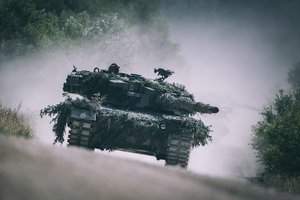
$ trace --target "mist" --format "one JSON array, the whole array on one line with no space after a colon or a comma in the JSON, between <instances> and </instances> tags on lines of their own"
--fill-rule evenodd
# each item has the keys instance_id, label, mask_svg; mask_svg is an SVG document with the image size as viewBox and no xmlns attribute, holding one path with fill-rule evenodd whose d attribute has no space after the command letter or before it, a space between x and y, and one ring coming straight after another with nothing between
<instances>
[{"instance_id":1,"label":"mist","mask_svg":"<svg viewBox=\"0 0 300 200\"><path fill-rule=\"evenodd\" d=\"M300 46L298 34L300 29L296 22L299 17L299 2L293 1L282 3L275 1L271 3L267 1L247 1L243 2L233 1L190 1L184 3L168 1L164 1L163 8L170 30L171 39L180 45L181 55L185 60L183 78L176 80L184 83L195 94L196 100L215 105L220 108L220 112L213 115L199 117L207 124L211 124L213 131L213 142L205 147L200 147L193 150L190 158L189 169L196 172L216 176L224 176L233 178L254 176L261 171L256 159L255 154L251 147L251 127L261 119L259 114L265 106L271 103L279 89L288 89L289 87L286 82L288 69L299 59Z\"/></svg>"},{"instance_id":2,"label":"mist","mask_svg":"<svg viewBox=\"0 0 300 200\"><path fill-rule=\"evenodd\" d=\"M297 34L299 29L292 22L298 16L293 14L298 9L288 10L296 6L276 7L280 15L272 10L266 10L266 16L263 9L256 11L257 7L231 1L226 6L218 1L211 1L206 10L200 9L198 1L190 1L186 9L180 9L180 2L178 7L172 7L169 1L163 1L162 10L169 28L170 39L179 45L179 57L167 52L162 52L161 47L153 44L149 38L159 40L152 32L141 34L135 27L131 27L115 36L109 36L98 43L87 43L80 46L65 48L58 46L54 47L49 51L41 51L24 57L20 57L0 65L0 100L4 105L15 107L22 101L22 111L30 114L35 122L35 133L38 140L44 143L51 144L54 138L49 118L40 119L39 112L44 106L55 104L63 100L62 93L62 87L67 75L72 69L72 65L76 65L79 70L93 70L94 67L105 68L112 63L116 63L121 66L121 71L125 72L140 73L147 77L154 78L153 67L161 67L171 69L176 73L166 81L185 84L189 91L195 94L196 100L220 107L220 112L212 115L200 115L196 116L212 127L213 142L204 147L198 147L192 151L188 170L198 173L214 176L224 176L234 178L256 175L258 166L251 145L251 128L260 118L259 113L263 107L271 102L276 92L282 88L288 88L286 81L288 69L299 59L299 39ZM163 162L157 162L155 158L117 152L113 152L109 155L131 158L163 166ZM289 24L286 19L293 19Z\"/></svg>"}]
</instances>

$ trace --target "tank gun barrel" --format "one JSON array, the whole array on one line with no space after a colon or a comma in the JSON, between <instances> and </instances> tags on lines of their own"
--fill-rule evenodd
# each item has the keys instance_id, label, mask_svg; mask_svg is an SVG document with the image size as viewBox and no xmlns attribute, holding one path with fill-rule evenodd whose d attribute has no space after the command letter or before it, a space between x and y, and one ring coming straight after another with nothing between
<instances>
[{"instance_id":1,"label":"tank gun barrel","mask_svg":"<svg viewBox=\"0 0 300 200\"><path fill-rule=\"evenodd\" d=\"M191 99L192 98L186 97L176 97L169 93L167 93L160 96L156 99L156 102L162 109L167 110L171 110L178 111L183 113L192 114L197 112L201 113L205 113L209 114L213 113L217 113L219 110L217 107L211 106L208 104L204 104L200 102L196 102Z\"/></svg>"},{"instance_id":2,"label":"tank gun barrel","mask_svg":"<svg viewBox=\"0 0 300 200\"><path fill-rule=\"evenodd\" d=\"M202 113L206 113L209 114L213 113L217 113L219 112L219 108L214 106L210 106L209 104L204 104L200 102L196 102L194 105L195 111Z\"/></svg>"}]
</instances>

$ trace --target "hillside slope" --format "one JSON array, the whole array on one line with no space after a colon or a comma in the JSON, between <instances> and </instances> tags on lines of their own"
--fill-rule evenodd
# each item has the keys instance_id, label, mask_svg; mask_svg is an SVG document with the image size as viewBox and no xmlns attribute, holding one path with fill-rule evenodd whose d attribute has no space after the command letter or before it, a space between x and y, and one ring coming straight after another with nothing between
<instances>
[{"instance_id":1,"label":"hillside slope","mask_svg":"<svg viewBox=\"0 0 300 200\"><path fill-rule=\"evenodd\" d=\"M112 157L105 155L89 152L81 149L46 146L35 142L1 136L0 141L0 199L4 200L9 199L11 200L16 199L30 200L41 199L45 200L49 199L120 199L124 200L129 199L170 199L174 200L179 199L202 199L211 200L216 199L233 200L248 199L263 200L290 199L297 199L297 197L287 196L283 194L273 193L256 188L246 184L242 184L219 179L200 176L180 169L159 167Z\"/></svg>"}]
</instances>

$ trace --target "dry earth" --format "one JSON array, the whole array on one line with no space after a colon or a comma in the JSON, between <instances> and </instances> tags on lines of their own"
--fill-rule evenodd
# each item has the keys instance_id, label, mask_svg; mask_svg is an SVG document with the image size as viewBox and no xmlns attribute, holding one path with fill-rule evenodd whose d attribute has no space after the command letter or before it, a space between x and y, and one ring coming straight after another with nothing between
<instances>
[{"instance_id":1,"label":"dry earth","mask_svg":"<svg viewBox=\"0 0 300 200\"><path fill-rule=\"evenodd\" d=\"M122 159L74 148L63 148L43 145L33 141L26 141L21 139L9 138L0 136L0 200L15 200L17 199L28 200L78 199L82 200L95 199L145 200L149 199L162 200L173 199L171 200L183 199L187 200L194 199L217 200L237 200L246 199L265 200L300 199L299 196L293 196L265 190L247 184L221 179L207 177L194 174L187 171L174 168L166 168Z\"/></svg>"}]
</instances>

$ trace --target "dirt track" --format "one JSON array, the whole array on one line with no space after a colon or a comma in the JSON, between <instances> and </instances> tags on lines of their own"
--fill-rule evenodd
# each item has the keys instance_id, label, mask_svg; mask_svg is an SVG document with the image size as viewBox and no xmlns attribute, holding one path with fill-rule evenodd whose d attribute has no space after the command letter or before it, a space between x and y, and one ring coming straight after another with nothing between
<instances>
[{"instance_id":1,"label":"dirt track","mask_svg":"<svg viewBox=\"0 0 300 200\"><path fill-rule=\"evenodd\" d=\"M219 179L200 176L180 169L159 167L98 154L79 149L63 148L43 145L30 141L8 138L0 136L0 200L11 200L18 199L27 200L70 199L74 200L79 199L118 199L122 200L161 199L163 200L170 199L174 200L179 199L234 200L246 199L265 200L299 199L298 197L274 193L257 188L244 183L238 183Z\"/></svg>"}]
</instances>

